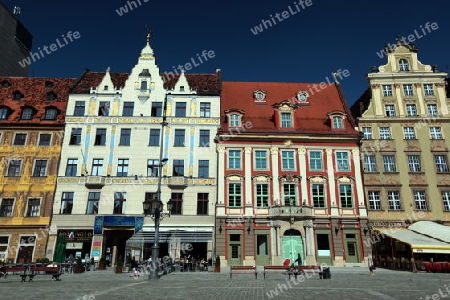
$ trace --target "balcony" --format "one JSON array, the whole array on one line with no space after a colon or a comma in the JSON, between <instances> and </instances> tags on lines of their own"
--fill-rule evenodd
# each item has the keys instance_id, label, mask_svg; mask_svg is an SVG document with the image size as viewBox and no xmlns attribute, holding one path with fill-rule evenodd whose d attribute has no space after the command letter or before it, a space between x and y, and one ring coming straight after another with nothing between
<instances>
[{"instance_id":1,"label":"balcony","mask_svg":"<svg viewBox=\"0 0 450 300\"><path fill-rule=\"evenodd\" d=\"M289 219L291 222L301 220L308 219L312 218L313 214L312 208L311 207L301 206L272 206L274 207L270 207L270 214L269 218L272 219Z\"/></svg>"},{"instance_id":2,"label":"balcony","mask_svg":"<svg viewBox=\"0 0 450 300\"><path fill-rule=\"evenodd\" d=\"M137 94L138 98L141 102L142 103L144 103L150 96L151 90L149 89L142 89L138 90Z\"/></svg>"},{"instance_id":3,"label":"balcony","mask_svg":"<svg viewBox=\"0 0 450 300\"><path fill-rule=\"evenodd\" d=\"M187 177L181 176L173 176L167 178L167 184L169 188L176 189L183 189L187 187L189 182Z\"/></svg>"},{"instance_id":4,"label":"balcony","mask_svg":"<svg viewBox=\"0 0 450 300\"><path fill-rule=\"evenodd\" d=\"M86 176L85 186L90 189L102 189L105 184L105 177L101 176Z\"/></svg>"}]
</instances>

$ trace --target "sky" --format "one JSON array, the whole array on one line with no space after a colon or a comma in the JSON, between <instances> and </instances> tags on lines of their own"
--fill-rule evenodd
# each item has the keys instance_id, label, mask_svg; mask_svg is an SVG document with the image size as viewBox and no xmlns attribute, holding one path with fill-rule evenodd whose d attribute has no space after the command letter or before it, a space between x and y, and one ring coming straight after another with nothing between
<instances>
[{"instance_id":1,"label":"sky","mask_svg":"<svg viewBox=\"0 0 450 300\"><path fill-rule=\"evenodd\" d=\"M423 64L437 65L440 71L448 72L450 65L449 47L450 17L450 0L381 0L375 1L337 0L229 0L225 1L203 0L180 1L130 0L89 1L81 0L73 2L49 0L45 1L1 0L12 11L15 5L21 8L19 19L33 35L32 53L56 43L57 39L61 43L30 65L29 76L42 77L78 77L86 67L92 71L101 72L110 67L112 72L131 72L146 41L147 28L151 29L151 43L161 73L173 71L173 67L195 61L195 67L185 73L212 73L221 68L224 81L318 82L333 80L331 73L348 70L340 81L345 97L351 106L368 87L365 77L372 66L386 65L386 57L380 58L379 53L387 43L394 43L398 35L406 37L415 34L415 44L419 49L419 59ZM433 29L422 31L427 22L436 23ZM205 49L207 54L200 64L199 56ZM71 40L67 39L69 31L76 33Z\"/></svg>"}]
</instances>

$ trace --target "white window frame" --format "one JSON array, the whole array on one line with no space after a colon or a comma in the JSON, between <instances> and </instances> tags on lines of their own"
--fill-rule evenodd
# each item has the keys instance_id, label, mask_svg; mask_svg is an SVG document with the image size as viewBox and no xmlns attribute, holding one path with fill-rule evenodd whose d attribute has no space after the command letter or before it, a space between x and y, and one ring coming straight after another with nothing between
<instances>
[{"instance_id":1,"label":"white window frame","mask_svg":"<svg viewBox=\"0 0 450 300\"><path fill-rule=\"evenodd\" d=\"M269 159L268 151L264 149L255 149L253 153L254 157L253 162L254 160L254 169L257 170L268 170L269 168ZM264 160L265 167L258 167L258 166L257 162L260 160ZM257 153L264 153L264 157L259 157L258 158Z\"/></svg>"},{"instance_id":2,"label":"white window frame","mask_svg":"<svg viewBox=\"0 0 450 300\"><path fill-rule=\"evenodd\" d=\"M291 150L282 150L281 153L281 169L284 170L292 171L296 170L296 164L295 151ZM287 166L285 169L284 162L286 159L286 162L292 162L293 166ZM285 152L286 153L291 153L292 155L292 157L284 157Z\"/></svg>"},{"instance_id":3,"label":"white window frame","mask_svg":"<svg viewBox=\"0 0 450 300\"><path fill-rule=\"evenodd\" d=\"M450 211L450 191L441 191L441 194L443 203L443 207L444 211Z\"/></svg>"},{"instance_id":4,"label":"white window frame","mask_svg":"<svg viewBox=\"0 0 450 300\"><path fill-rule=\"evenodd\" d=\"M414 96L414 94L413 85L411 84L404 84L403 87L403 91L405 96Z\"/></svg>"},{"instance_id":5,"label":"white window frame","mask_svg":"<svg viewBox=\"0 0 450 300\"><path fill-rule=\"evenodd\" d=\"M387 104L386 106L385 104L385 113L386 117L395 117L396 115L395 109L395 105L391 104Z\"/></svg>"},{"instance_id":6,"label":"white window frame","mask_svg":"<svg viewBox=\"0 0 450 300\"><path fill-rule=\"evenodd\" d=\"M381 206L380 191L369 190L368 193L369 209L372 210L381 210Z\"/></svg>"},{"instance_id":7,"label":"white window frame","mask_svg":"<svg viewBox=\"0 0 450 300\"><path fill-rule=\"evenodd\" d=\"M424 91L424 95L427 96L434 96L434 93L433 84L425 84L423 85Z\"/></svg>"},{"instance_id":8,"label":"white window frame","mask_svg":"<svg viewBox=\"0 0 450 300\"><path fill-rule=\"evenodd\" d=\"M364 159L364 171L367 172L375 172L377 171L376 164L376 156L374 155L365 155L363 159Z\"/></svg>"},{"instance_id":9,"label":"white window frame","mask_svg":"<svg viewBox=\"0 0 450 300\"><path fill-rule=\"evenodd\" d=\"M421 172L421 164L420 155L414 154L416 155L407 155L407 159L408 163L409 172Z\"/></svg>"},{"instance_id":10,"label":"white window frame","mask_svg":"<svg viewBox=\"0 0 450 300\"><path fill-rule=\"evenodd\" d=\"M235 113L233 114L232 114L228 117L230 118L229 127L240 127L241 125L241 115Z\"/></svg>"},{"instance_id":11,"label":"white window frame","mask_svg":"<svg viewBox=\"0 0 450 300\"><path fill-rule=\"evenodd\" d=\"M448 172L448 165L447 156L444 154L435 154L434 157L435 164L436 168L436 172L440 173L444 173Z\"/></svg>"},{"instance_id":12,"label":"white window frame","mask_svg":"<svg viewBox=\"0 0 450 300\"><path fill-rule=\"evenodd\" d=\"M382 156L384 172L388 173L397 172L396 169L396 164L395 155L384 155Z\"/></svg>"},{"instance_id":13,"label":"white window frame","mask_svg":"<svg viewBox=\"0 0 450 300\"><path fill-rule=\"evenodd\" d=\"M390 127L379 127L380 140L390 140L391 138Z\"/></svg>"},{"instance_id":14,"label":"white window frame","mask_svg":"<svg viewBox=\"0 0 450 300\"><path fill-rule=\"evenodd\" d=\"M363 138L366 140L371 140L373 139L372 132L372 128L370 127L364 127L362 128L363 130Z\"/></svg>"},{"instance_id":15,"label":"white window frame","mask_svg":"<svg viewBox=\"0 0 450 300\"><path fill-rule=\"evenodd\" d=\"M403 128L404 134L404 139L407 140L414 140L416 139L415 130L414 132L414 127L405 127Z\"/></svg>"},{"instance_id":16,"label":"white window frame","mask_svg":"<svg viewBox=\"0 0 450 300\"><path fill-rule=\"evenodd\" d=\"M309 164L310 171L322 171L324 167L323 152L324 151L318 150L310 150L308 154ZM315 157L312 157L312 153L319 153L319 158ZM312 164L313 160L314 162L319 161L320 159L320 165L317 169L317 163Z\"/></svg>"},{"instance_id":17,"label":"white window frame","mask_svg":"<svg viewBox=\"0 0 450 300\"><path fill-rule=\"evenodd\" d=\"M439 140L443 139L442 134L441 127L435 126L431 127L430 128L430 139L435 140Z\"/></svg>"},{"instance_id":18,"label":"white window frame","mask_svg":"<svg viewBox=\"0 0 450 300\"><path fill-rule=\"evenodd\" d=\"M427 104L427 108L428 116L433 117L437 117L438 115L437 104Z\"/></svg>"},{"instance_id":19,"label":"white window frame","mask_svg":"<svg viewBox=\"0 0 450 300\"><path fill-rule=\"evenodd\" d=\"M420 210L427 210L427 201L426 192L423 190L414 190L413 193L414 197L415 209Z\"/></svg>"},{"instance_id":20,"label":"white window frame","mask_svg":"<svg viewBox=\"0 0 450 300\"><path fill-rule=\"evenodd\" d=\"M238 149L228 149L227 162L228 169L230 169L237 170L242 169L242 150ZM231 166L231 162L230 164L232 157L234 162L235 158L239 160L237 164L239 165L237 167L235 163L233 164L235 165ZM230 156L231 152L236 153L234 152L239 153L239 156L233 157Z\"/></svg>"},{"instance_id":21,"label":"white window frame","mask_svg":"<svg viewBox=\"0 0 450 300\"><path fill-rule=\"evenodd\" d=\"M414 117L418 115L417 112L417 108L416 104L406 104L406 110L407 116L411 116Z\"/></svg>"},{"instance_id":22,"label":"white window frame","mask_svg":"<svg viewBox=\"0 0 450 300\"><path fill-rule=\"evenodd\" d=\"M392 92L392 86L390 85L382 85L383 92L383 96L388 97L392 96L393 95Z\"/></svg>"},{"instance_id":23,"label":"white window frame","mask_svg":"<svg viewBox=\"0 0 450 300\"><path fill-rule=\"evenodd\" d=\"M399 62L399 70L403 72L409 71L410 70L409 67L409 62L405 59L400 59Z\"/></svg>"},{"instance_id":24,"label":"white window frame","mask_svg":"<svg viewBox=\"0 0 450 300\"><path fill-rule=\"evenodd\" d=\"M401 210L401 202L400 191L396 190L390 190L392 191L387 191L389 207L389 210Z\"/></svg>"},{"instance_id":25,"label":"white window frame","mask_svg":"<svg viewBox=\"0 0 450 300\"><path fill-rule=\"evenodd\" d=\"M336 166L336 170L340 172L347 172L351 170L350 161L350 156L348 151L341 151L337 150L338 151L335 151ZM340 157L339 158L340 154L344 154L344 152L346 157ZM344 166L343 164L344 162ZM346 163L346 167L345 165Z\"/></svg>"}]
</instances>

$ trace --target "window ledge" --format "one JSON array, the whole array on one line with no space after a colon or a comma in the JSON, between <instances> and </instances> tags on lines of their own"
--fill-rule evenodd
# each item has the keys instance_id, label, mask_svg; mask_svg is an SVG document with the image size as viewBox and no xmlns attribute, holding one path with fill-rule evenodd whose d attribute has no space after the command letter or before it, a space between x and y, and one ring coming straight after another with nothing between
<instances>
[{"instance_id":1,"label":"window ledge","mask_svg":"<svg viewBox=\"0 0 450 300\"><path fill-rule=\"evenodd\" d=\"M409 175L423 175L426 173L423 171L420 171L416 172L408 172Z\"/></svg>"},{"instance_id":2,"label":"window ledge","mask_svg":"<svg viewBox=\"0 0 450 300\"><path fill-rule=\"evenodd\" d=\"M394 172L383 172L383 174L386 174L397 175L400 173L396 171L392 171Z\"/></svg>"}]
</instances>

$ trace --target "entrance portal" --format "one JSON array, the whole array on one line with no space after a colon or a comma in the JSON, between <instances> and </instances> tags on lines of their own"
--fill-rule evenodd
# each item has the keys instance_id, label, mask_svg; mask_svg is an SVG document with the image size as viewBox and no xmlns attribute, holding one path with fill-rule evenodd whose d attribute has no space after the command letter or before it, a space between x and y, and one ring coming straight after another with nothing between
<instances>
[{"instance_id":1,"label":"entrance portal","mask_svg":"<svg viewBox=\"0 0 450 300\"><path fill-rule=\"evenodd\" d=\"M291 265L297 259L299 253L302 260L302 265L305 261L305 257L302 237L300 231L294 229L290 229L285 231L282 240L282 253L283 261L289 258Z\"/></svg>"}]
</instances>

